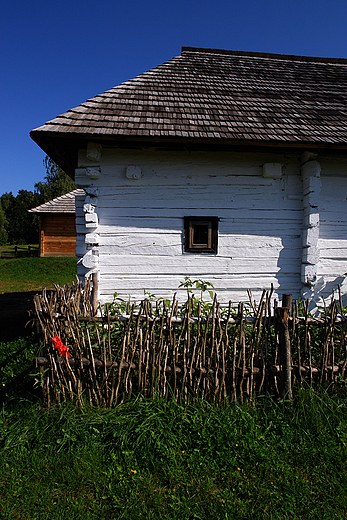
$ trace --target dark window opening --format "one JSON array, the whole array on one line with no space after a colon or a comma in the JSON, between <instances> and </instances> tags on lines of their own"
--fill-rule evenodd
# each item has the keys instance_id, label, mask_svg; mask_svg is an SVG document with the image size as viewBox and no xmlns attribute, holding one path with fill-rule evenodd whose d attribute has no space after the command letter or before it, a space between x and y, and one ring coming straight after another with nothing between
<instances>
[{"instance_id":1,"label":"dark window opening","mask_svg":"<svg viewBox=\"0 0 347 520\"><path fill-rule=\"evenodd\" d=\"M217 253L218 231L218 217L185 217L184 220L185 235L184 240L184 252L205 253Z\"/></svg>"}]
</instances>

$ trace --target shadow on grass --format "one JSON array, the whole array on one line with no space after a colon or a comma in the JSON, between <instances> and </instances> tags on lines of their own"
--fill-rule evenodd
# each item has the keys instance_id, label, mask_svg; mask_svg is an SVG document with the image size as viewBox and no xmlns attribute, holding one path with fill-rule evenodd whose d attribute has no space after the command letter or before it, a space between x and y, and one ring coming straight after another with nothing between
<instances>
[{"instance_id":1,"label":"shadow on grass","mask_svg":"<svg viewBox=\"0 0 347 520\"><path fill-rule=\"evenodd\" d=\"M28 292L6 293L0 295L0 342L14 341L21 337L25 337L32 333L34 329L32 328L33 324L30 321L30 317L29 312L32 308L32 300L37 291L30 291Z\"/></svg>"}]
</instances>

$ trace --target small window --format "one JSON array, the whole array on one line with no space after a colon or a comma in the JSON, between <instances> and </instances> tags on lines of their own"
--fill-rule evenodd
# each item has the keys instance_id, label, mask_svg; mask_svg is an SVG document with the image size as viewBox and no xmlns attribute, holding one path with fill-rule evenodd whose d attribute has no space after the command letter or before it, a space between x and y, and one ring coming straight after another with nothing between
<instances>
[{"instance_id":1,"label":"small window","mask_svg":"<svg viewBox=\"0 0 347 520\"><path fill-rule=\"evenodd\" d=\"M184 245L184 252L201 253L217 253L218 231L218 217L184 217L184 226L185 230Z\"/></svg>"}]
</instances>

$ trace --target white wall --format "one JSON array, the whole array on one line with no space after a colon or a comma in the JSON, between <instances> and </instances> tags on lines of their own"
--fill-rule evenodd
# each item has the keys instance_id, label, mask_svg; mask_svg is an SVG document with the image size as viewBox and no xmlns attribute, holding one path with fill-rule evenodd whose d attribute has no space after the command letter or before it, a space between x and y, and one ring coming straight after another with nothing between
<instances>
[{"instance_id":1,"label":"white wall","mask_svg":"<svg viewBox=\"0 0 347 520\"><path fill-rule=\"evenodd\" d=\"M278 294L291 293L296 297L301 291L300 271L302 252L302 186L299 155L192 152L166 152L115 150L103 148L101 160L94 163L101 166L99 179L91 181L86 175L85 167L93 165L85 156L85 151L80 151L79 168L76 172L76 185L83 187L93 184L98 187L97 207L98 228L86 230L82 201L77 201L77 253L80 257L85 254L84 233L95 232L98 236L98 247L94 248L99 257L97 269L100 273L100 297L103 302L111 300L115 291L126 297L142 299L144 289L159 296L171 297L185 277L200 278L213 283L221 301L247 301L247 288L258 298L263 288L269 289L272 282ZM183 216L215 216L219 218L218 255L183 253ZM279 179L263 178L263 163L282 163L284 175ZM142 174L139 180L126 179L126 168L130 165L140 166ZM78 270L82 276L87 270L80 264Z\"/></svg>"},{"instance_id":2,"label":"white wall","mask_svg":"<svg viewBox=\"0 0 347 520\"><path fill-rule=\"evenodd\" d=\"M340 283L343 293L347 292L346 276L347 270L347 160L340 158L321 158L320 161L322 167L321 176L322 187L320 193L320 202L319 207L320 215L319 250L320 259L318 265L318 278L315 290L318 295L327 299Z\"/></svg>"}]
</instances>

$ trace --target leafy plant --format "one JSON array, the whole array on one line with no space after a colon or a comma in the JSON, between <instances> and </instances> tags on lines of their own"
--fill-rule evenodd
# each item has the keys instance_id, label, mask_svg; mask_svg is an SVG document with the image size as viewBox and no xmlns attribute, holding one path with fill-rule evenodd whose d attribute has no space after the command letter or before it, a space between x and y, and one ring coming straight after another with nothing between
<instances>
[{"instance_id":1,"label":"leafy plant","mask_svg":"<svg viewBox=\"0 0 347 520\"><path fill-rule=\"evenodd\" d=\"M212 301L214 297L214 287L212 283L201 279L192 280L189 276L185 276L185 281L179 284L179 288L183 287L186 288L188 294L194 295L194 289L200 291L200 295L198 299L202 301L204 293L207 291Z\"/></svg>"},{"instance_id":2,"label":"leafy plant","mask_svg":"<svg viewBox=\"0 0 347 520\"><path fill-rule=\"evenodd\" d=\"M193 280L189 277L185 275L185 281L179 284L179 288L185 288L187 292L188 298L190 301L192 306L191 310L196 313L199 307L199 305L204 313L208 313L211 308L214 297L214 291L215 289L212 283L201 279L197 279ZM211 300L210 302L204 299L205 293L209 293L208 294ZM187 306L187 301L182 308L183 311ZM200 291L200 295L196 295L196 291Z\"/></svg>"}]
</instances>

